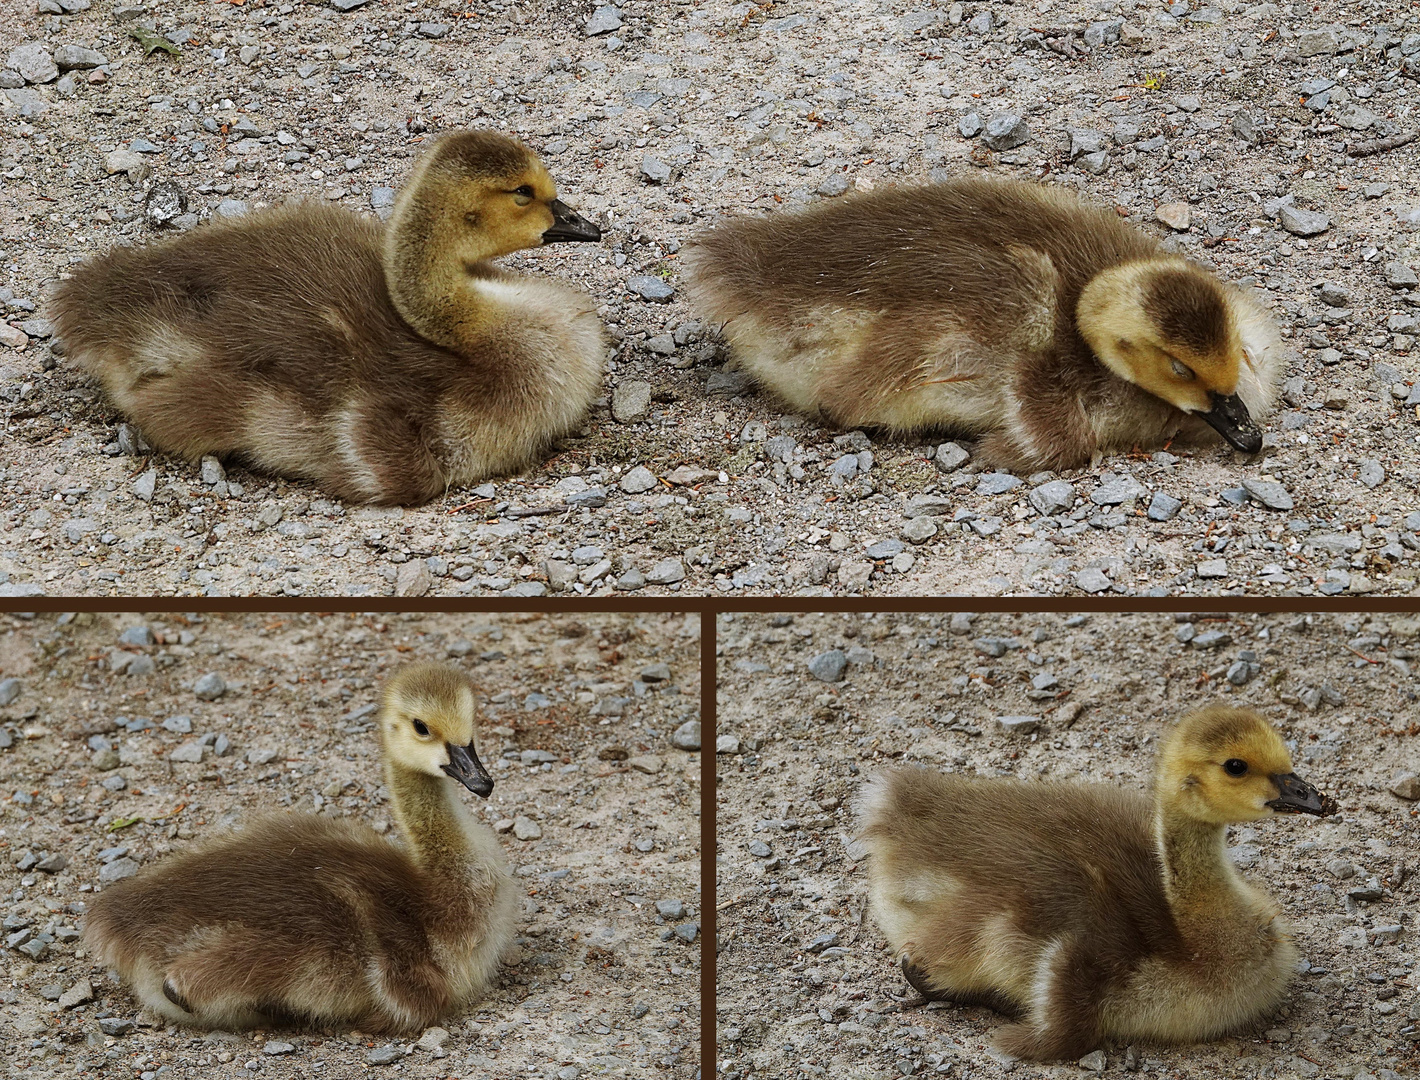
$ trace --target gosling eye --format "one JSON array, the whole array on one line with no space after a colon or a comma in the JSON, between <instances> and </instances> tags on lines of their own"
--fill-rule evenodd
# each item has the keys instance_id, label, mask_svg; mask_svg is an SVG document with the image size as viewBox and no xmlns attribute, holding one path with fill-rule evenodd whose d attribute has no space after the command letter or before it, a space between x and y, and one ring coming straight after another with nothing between
<instances>
[{"instance_id":1,"label":"gosling eye","mask_svg":"<svg viewBox=\"0 0 1420 1080\"><path fill-rule=\"evenodd\" d=\"M531 185L524 184L514 190L511 194L513 195L515 203L520 206L527 206L533 199L535 194Z\"/></svg>"},{"instance_id":2,"label":"gosling eye","mask_svg":"<svg viewBox=\"0 0 1420 1080\"><path fill-rule=\"evenodd\" d=\"M1195 373L1189 368L1177 359L1171 359L1171 365L1174 372L1181 380L1192 381L1195 377Z\"/></svg>"},{"instance_id":3,"label":"gosling eye","mask_svg":"<svg viewBox=\"0 0 1420 1080\"><path fill-rule=\"evenodd\" d=\"M421 719L413 718L411 722L417 734L421 737L428 737L430 733L426 724Z\"/></svg>"},{"instance_id":4,"label":"gosling eye","mask_svg":"<svg viewBox=\"0 0 1420 1080\"><path fill-rule=\"evenodd\" d=\"M1224 770L1231 776L1236 777L1240 777L1244 775L1248 772L1248 764L1244 760L1233 758L1235 759L1229 759L1223 763Z\"/></svg>"}]
</instances>

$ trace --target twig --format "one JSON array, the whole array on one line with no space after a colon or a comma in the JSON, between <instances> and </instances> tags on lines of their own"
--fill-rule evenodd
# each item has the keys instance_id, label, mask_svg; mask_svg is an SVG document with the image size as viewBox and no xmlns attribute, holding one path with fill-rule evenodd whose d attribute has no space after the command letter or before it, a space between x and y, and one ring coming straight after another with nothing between
<instances>
[{"instance_id":1,"label":"twig","mask_svg":"<svg viewBox=\"0 0 1420 1080\"><path fill-rule=\"evenodd\" d=\"M1408 131L1389 137L1352 144L1348 143L1346 150L1347 156L1358 157L1368 156L1402 147L1420 138L1420 132L1414 131Z\"/></svg>"},{"instance_id":2,"label":"twig","mask_svg":"<svg viewBox=\"0 0 1420 1080\"><path fill-rule=\"evenodd\" d=\"M1357 656L1366 661L1367 663L1375 665L1380 663L1380 661L1369 657L1348 645L1347 649Z\"/></svg>"}]
</instances>

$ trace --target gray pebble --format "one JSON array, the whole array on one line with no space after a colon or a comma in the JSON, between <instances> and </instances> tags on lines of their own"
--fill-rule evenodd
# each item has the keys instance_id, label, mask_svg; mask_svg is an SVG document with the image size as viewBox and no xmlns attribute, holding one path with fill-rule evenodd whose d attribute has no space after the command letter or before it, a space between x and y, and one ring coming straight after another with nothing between
<instances>
[{"instance_id":1,"label":"gray pebble","mask_svg":"<svg viewBox=\"0 0 1420 1080\"><path fill-rule=\"evenodd\" d=\"M1229 632L1211 629L1195 634L1191 640L1191 644L1194 648L1203 649L1221 648L1231 644L1233 640Z\"/></svg>"},{"instance_id":2,"label":"gray pebble","mask_svg":"<svg viewBox=\"0 0 1420 1080\"><path fill-rule=\"evenodd\" d=\"M874 560L882 560L891 559L905 550L905 545L898 539L885 539L870 545L866 550L867 557Z\"/></svg>"},{"instance_id":3,"label":"gray pebble","mask_svg":"<svg viewBox=\"0 0 1420 1080\"><path fill-rule=\"evenodd\" d=\"M937 534L937 527L929 516L923 515L909 518L900 531L900 535L905 539L914 544L922 544Z\"/></svg>"},{"instance_id":4,"label":"gray pebble","mask_svg":"<svg viewBox=\"0 0 1420 1080\"><path fill-rule=\"evenodd\" d=\"M1221 559L1201 561L1195 570L1199 578L1210 579L1224 578L1228 576L1227 560Z\"/></svg>"},{"instance_id":5,"label":"gray pebble","mask_svg":"<svg viewBox=\"0 0 1420 1080\"><path fill-rule=\"evenodd\" d=\"M654 585L671 585L684 580L686 573L683 563L678 559L673 557L659 560L646 575L647 582Z\"/></svg>"},{"instance_id":6,"label":"gray pebble","mask_svg":"<svg viewBox=\"0 0 1420 1080\"><path fill-rule=\"evenodd\" d=\"M1384 265L1385 283L1393 289L1412 288L1420 283L1415 270L1403 262L1392 261Z\"/></svg>"},{"instance_id":7,"label":"gray pebble","mask_svg":"<svg viewBox=\"0 0 1420 1080\"><path fill-rule=\"evenodd\" d=\"M1242 488L1258 502L1269 509L1281 511L1293 509L1294 505L1293 498L1281 483L1250 479L1242 480Z\"/></svg>"},{"instance_id":8,"label":"gray pebble","mask_svg":"<svg viewBox=\"0 0 1420 1080\"><path fill-rule=\"evenodd\" d=\"M1182 507L1182 501L1161 491L1155 491L1147 511L1147 515L1150 520L1161 522L1172 520Z\"/></svg>"},{"instance_id":9,"label":"gray pebble","mask_svg":"<svg viewBox=\"0 0 1420 1080\"><path fill-rule=\"evenodd\" d=\"M958 123L958 130L963 137L973 138L980 134L984 126L978 113L972 112L962 117Z\"/></svg>"},{"instance_id":10,"label":"gray pebble","mask_svg":"<svg viewBox=\"0 0 1420 1080\"><path fill-rule=\"evenodd\" d=\"M1027 735L1039 731L1041 724L1039 717L1029 716L997 716L997 723L1005 733L1016 735Z\"/></svg>"},{"instance_id":11,"label":"gray pebble","mask_svg":"<svg viewBox=\"0 0 1420 1080\"><path fill-rule=\"evenodd\" d=\"M193 692L200 700L209 701L219 698L226 692L227 688L224 680L220 674L213 672L209 672L198 678L193 686Z\"/></svg>"},{"instance_id":12,"label":"gray pebble","mask_svg":"<svg viewBox=\"0 0 1420 1080\"><path fill-rule=\"evenodd\" d=\"M6 66L19 73L26 83L41 84L50 82L57 78L59 73L53 58L40 42L31 42L12 49L7 57Z\"/></svg>"},{"instance_id":13,"label":"gray pebble","mask_svg":"<svg viewBox=\"0 0 1420 1080\"><path fill-rule=\"evenodd\" d=\"M1384 482L1386 475L1386 471L1380 462L1374 459L1366 459L1361 463L1358 478L1368 489L1374 489Z\"/></svg>"},{"instance_id":14,"label":"gray pebble","mask_svg":"<svg viewBox=\"0 0 1420 1080\"><path fill-rule=\"evenodd\" d=\"M832 683L842 681L847 664L847 658L844 652L836 648L817 655L810 659L808 663L808 669L813 676L820 681Z\"/></svg>"},{"instance_id":15,"label":"gray pebble","mask_svg":"<svg viewBox=\"0 0 1420 1080\"><path fill-rule=\"evenodd\" d=\"M104 883L108 883L134 876L138 872L139 864L130 858L122 857L114 860L103 866L99 873L99 880Z\"/></svg>"},{"instance_id":16,"label":"gray pebble","mask_svg":"<svg viewBox=\"0 0 1420 1080\"><path fill-rule=\"evenodd\" d=\"M660 185L669 182L672 176L672 167L657 158L648 154L643 157L640 169L642 177L651 183Z\"/></svg>"},{"instance_id":17,"label":"gray pebble","mask_svg":"<svg viewBox=\"0 0 1420 1080\"><path fill-rule=\"evenodd\" d=\"M1090 500L1099 506L1112 506L1135 501L1148 493L1133 477L1124 476L1102 484L1090 494Z\"/></svg>"},{"instance_id":18,"label":"gray pebble","mask_svg":"<svg viewBox=\"0 0 1420 1080\"><path fill-rule=\"evenodd\" d=\"M149 469L143 473L132 482L131 489L134 495L143 502L151 502L156 489L157 475L157 469Z\"/></svg>"},{"instance_id":19,"label":"gray pebble","mask_svg":"<svg viewBox=\"0 0 1420 1080\"><path fill-rule=\"evenodd\" d=\"M690 751L698 751L701 746L701 723L697 720L691 720L685 722L676 729L671 737L672 744L679 749Z\"/></svg>"},{"instance_id":20,"label":"gray pebble","mask_svg":"<svg viewBox=\"0 0 1420 1080\"><path fill-rule=\"evenodd\" d=\"M8 706L16 700L23 689L23 685L19 679L11 677L0 681L0 707Z\"/></svg>"},{"instance_id":21,"label":"gray pebble","mask_svg":"<svg viewBox=\"0 0 1420 1080\"><path fill-rule=\"evenodd\" d=\"M1076 586L1088 593L1096 593L1108 590L1112 583L1106 574L1098 568L1084 568L1075 575Z\"/></svg>"},{"instance_id":22,"label":"gray pebble","mask_svg":"<svg viewBox=\"0 0 1420 1080\"><path fill-rule=\"evenodd\" d=\"M992 496L999 495L1012 490L1024 483L1021 479L1008 473L992 472L983 476L978 483L975 490L978 495Z\"/></svg>"},{"instance_id":23,"label":"gray pebble","mask_svg":"<svg viewBox=\"0 0 1420 1080\"><path fill-rule=\"evenodd\" d=\"M288 1042L273 1039L266 1042L263 1047L263 1053L272 1056L288 1054L294 1052L295 1046Z\"/></svg>"},{"instance_id":24,"label":"gray pebble","mask_svg":"<svg viewBox=\"0 0 1420 1080\"><path fill-rule=\"evenodd\" d=\"M671 920L683 918L685 914L685 907L682 901L678 899L663 899L656 902L655 906L658 914L664 919Z\"/></svg>"},{"instance_id":25,"label":"gray pebble","mask_svg":"<svg viewBox=\"0 0 1420 1080\"><path fill-rule=\"evenodd\" d=\"M610 5L604 5L596 8L591 16L584 25L584 32L589 38L610 33L621 28L623 24L620 10Z\"/></svg>"},{"instance_id":26,"label":"gray pebble","mask_svg":"<svg viewBox=\"0 0 1420 1080\"><path fill-rule=\"evenodd\" d=\"M634 275L627 280L627 288L644 300L663 303L668 301L675 295L675 289L667 282L661 278L653 275Z\"/></svg>"},{"instance_id":27,"label":"gray pebble","mask_svg":"<svg viewBox=\"0 0 1420 1080\"><path fill-rule=\"evenodd\" d=\"M620 591L634 591L644 587L647 582L645 575L636 568L631 568L619 576L614 587Z\"/></svg>"},{"instance_id":28,"label":"gray pebble","mask_svg":"<svg viewBox=\"0 0 1420 1080\"><path fill-rule=\"evenodd\" d=\"M373 1065L389 1065L401 1059L405 1056L399 1048L391 1044L369 1050L365 1058L366 1063Z\"/></svg>"},{"instance_id":29,"label":"gray pebble","mask_svg":"<svg viewBox=\"0 0 1420 1080\"><path fill-rule=\"evenodd\" d=\"M613 416L618 422L628 423L644 419L648 415L651 402L652 388L649 382L637 380L617 384L613 392L611 406Z\"/></svg>"},{"instance_id":30,"label":"gray pebble","mask_svg":"<svg viewBox=\"0 0 1420 1080\"><path fill-rule=\"evenodd\" d=\"M1015 113L1005 112L992 117L986 124L982 138L983 143L992 149L999 151L1009 150L1025 143L1030 140L1030 129L1024 118Z\"/></svg>"},{"instance_id":31,"label":"gray pebble","mask_svg":"<svg viewBox=\"0 0 1420 1080\"><path fill-rule=\"evenodd\" d=\"M161 180L154 183L145 200L145 214L149 223L155 227L161 228L175 223L177 218L186 212L188 204L186 193L173 180ZM130 144L130 149L143 152L139 144L140 140L135 139ZM154 151L160 149L154 146Z\"/></svg>"},{"instance_id":32,"label":"gray pebble","mask_svg":"<svg viewBox=\"0 0 1420 1080\"><path fill-rule=\"evenodd\" d=\"M1307 237L1320 234L1328 230L1330 226L1329 218L1323 213L1307 210L1284 204L1278 210L1282 227L1288 232L1298 236Z\"/></svg>"},{"instance_id":33,"label":"gray pebble","mask_svg":"<svg viewBox=\"0 0 1420 1080\"><path fill-rule=\"evenodd\" d=\"M939 445L933 459L936 468L944 473L948 473L958 469L968 461L970 456L968 452L953 441Z\"/></svg>"},{"instance_id":34,"label":"gray pebble","mask_svg":"<svg viewBox=\"0 0 1420 1080\"><path fill-rule=\"evenodd\" d=\"M77 45L70 44L59 46L54 53L53 60L59 71L82 70L90 70L109 63L107 57L95 50Z\"/></svg>"},{"instance_id":35,"label":"gray pebble","mask_svg":"<svg viewBox=\"0 0 1420 1080\"><path fill-rule=\"evenodd\" d=\"M836 172L831 174L821 182L815 190L818 195L825 198L835 198L845 194L850 185L848 179L841 173Z\"/></svg>"},{"instance_id":36,"label":"gray pebble","mask_svg":"<svg viewBox=\"0 0 1420 1080\"><path fill-rule=\"evenodd\" d=\"M118 1037L131 1033L135 1028L135 1024L132 1019L109 1016L98 1019L98 1024L101 1032L105 1035Z\"/></svg>"},{"instance_id":37,"label":"gray pebble","mask_svg":"<svg viewBox=\"0 0 1420 1080\"><path fill-rule=\"evenodd\" d=\"M1071 509L1075 503L1076 493L1072 485L1065 480L1057 479L1038 486L1031 491L1029 497L1032 506L1043 515L1051 516Z\"/></svg>"},{"instance_id":38,"label":"gray pebble","mask_svg":"<svg viewBox=\"0 0 1420 1080\"><path fill-rule=\"evenodd\" d=\"M528 817L520 815L515 818L512 832L519 840L528 841L541 838L543 834L539 825Z\"/></svg>"},{"instance_id":39,"label":"gray pebble","mask_svg":"<svg viewBox=\"0 0 1420 1080\"><path fill-rule=\"evenodd\" d=\"M627 473L621 480L619 485L623 491L629 494L641 494L654 489L658 486L657 478L646 467L638 465Z\"/></svg>"}]
</instances>

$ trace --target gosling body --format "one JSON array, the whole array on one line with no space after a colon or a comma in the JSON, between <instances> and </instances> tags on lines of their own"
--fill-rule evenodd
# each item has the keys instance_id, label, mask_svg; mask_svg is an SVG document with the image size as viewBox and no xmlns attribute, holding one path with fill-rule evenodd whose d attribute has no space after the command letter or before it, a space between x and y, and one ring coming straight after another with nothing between
<instances>
[{"instance_id":1,"label":"gosling body","mask_svg":"<svg viewBox=\"0 0 1420 1080\"><path fill-rule=\"evenodd\" d=\"M943 431L982 439L979 454L993 465L1016 469L1077 468L1108 452L1160 445L1176 435L1205 442L1214 429L1239 449L1256 452L1262 444L1257 421L1271 410L1284 360L1275 328L1263 310L1242 292L1175 256L1107 210L1086 205L1062 189L1014 182L963 180L927 186L890 188L792 213L734 220L700 235L685 255L690 300L719 324L740 367L793 408L843 427L865 426L900 433Z\"/></svg>"},{"instance_id":2,"label":"gosling body","mask_svg":"<svg viewBox=\"0 0 1420 1080\"><path fill-rule=\"evenodd\" d=\"M1105 1038L1173 1043L1212 1039L1254 1023L1282 1003L1298 956L1279 905L1239 875L1224 848L1225 824L1285 812L1332 813L1336 805L1294 776L1284 744L1258 715L1242 710L1213 708L1185 717L1161 754L1153 799L1108 787L963 778L912 768L886 773L868 783L862 797L863 839L870 849L870 900L873 917L898 956L908 982L930 998L990 1006L1016 1019L996 1032L997 1045L1016 1056L1037 1059L1078 1059ZM1240 778L1221 772L1228 761L1248 764Z\"/></svg>"},{"instance_id":3,"label":"gosling body","mask_svg":"<svg viewBox=\"0 0 1420 1080\"><path fill-rule=\"evenodd\" d=\"M326 205L303 201L198 228L170 241L112 251L81 266L54 296L55 326L77 364L94 377L154 446L193 461L209 453L283 476L308 479L347 501L391 504L421 503L450 489L530 466L556 438L577 429L600 388L605 353L602 330L589 297L553 283L500 271L491 258L556 240L596 240L599 231L556 199L555 185L531 150L497 133L473 131L444 136L418 160L387 224Z\"/></svg>"},{"instance_id":4,"label":"gosling body","mask_svg":"<svg viewBox=\"0 0 1420 1080\"><path fill-rule=\"evenodd\" d=\"M311 815L284 814L261 817L237 834L166 859L99 893L88 913L84 937L101 962L115 969L145 1005L174 1022L197 1027L348 1026L384 1035L421 1030L462 1003L483 996L496 979L499 958L513 936L516 900L505 857L493 833L470 815L455 793L454 780L487 797L493 785L472 747L473 691L463 674L438 665L415 665L398 674L386 690L381 718L387 786L406 846L398 847L361 824ZM412 732L415 719L426 727L427 736Z\"/></svg>"}]
</instances>

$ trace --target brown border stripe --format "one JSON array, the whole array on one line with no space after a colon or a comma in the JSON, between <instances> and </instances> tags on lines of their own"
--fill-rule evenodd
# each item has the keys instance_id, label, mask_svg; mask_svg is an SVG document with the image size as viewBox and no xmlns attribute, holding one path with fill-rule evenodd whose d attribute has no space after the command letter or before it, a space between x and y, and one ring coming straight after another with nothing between
<instances>
[{"instance_id":1,"label":"brown border stripe","mask_svg":"<svg viewBox=\"0 0 1420 1080\"><path fill-rule=\"evenodd\" d=\"M707 610L701 614L701 822L700 826L701 904L701 1080L709 1080L718 1075L716 1067L717 1016L716 1011L716 968L718 940L716 910L716 817L717 785L715 761L716 718L717 714L716 614Z\"/></svg>"}]
</instances>

